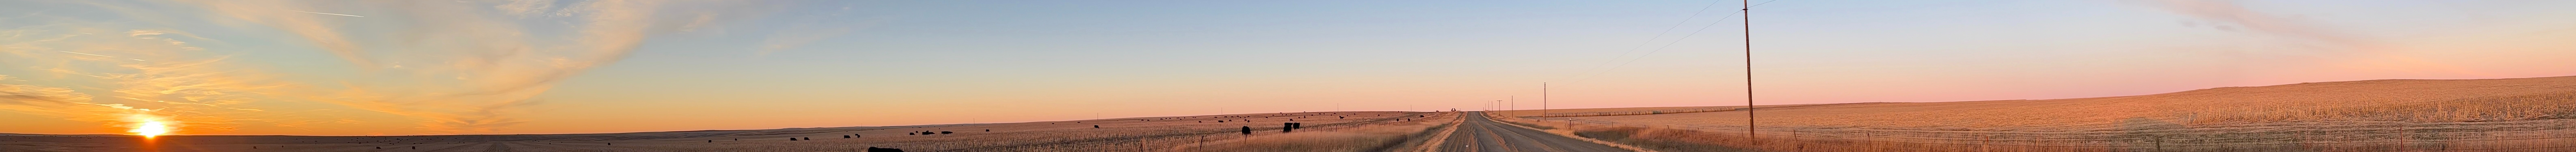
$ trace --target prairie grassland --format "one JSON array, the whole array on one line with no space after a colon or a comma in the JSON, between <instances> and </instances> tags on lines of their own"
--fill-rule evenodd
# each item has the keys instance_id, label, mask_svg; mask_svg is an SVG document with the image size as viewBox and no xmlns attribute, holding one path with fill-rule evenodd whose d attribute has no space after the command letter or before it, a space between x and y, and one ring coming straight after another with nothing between
<instances>
[{"instance_id":1,"label":"prairie grassland","mask_svg":"<svg viewBox=\"0 0 2576 152\"><path fill-rule=\"evenodd\" d=\"M1691 106L1687 107L1641 107L1619 108L1596 108L1574 109L1520 110L1506 110L1484 111L1498 117L1526 117L1541 116L1542 113L1559 115L1574 114L1603 113L1623 113L1644 112L1661 111L1677 113L1687 113L1684 111L1729 111L1746 107L1744 106ZM1792 106L1822 105L1824 104L1793 104L1791 105L1760 105L1756 107L1768 108Z\"/></svg>"},{"instance_id":2,"label":"prairie grassland","mask_svg":"<svg viewBox=\"0 0 2576 152\"><path fill-rule=\"evenodd\" d=\"M1363 152L1386 151L1407 151L1426 141L1423 138L1445 127L1450 127L1452 120L1459 118L1455 115L1445 115L1426 121L1404 122L1334 130L1301 131L1252 139L1220 145L1186 149L1185 151L1214 152Z\"/></svg>"},{"instance_id":3,"label":"prairie grassland","mask_svg":"<svg viewBox=\"0 0 2576 152\"><path fill-rule=\"evenodd\" d=\"M0 143L12 143L14 148L0 151L61 151L65 152L158 150L168 152L231 152L242 151L307 152L346 151L401 152L451 151L501 151L622 152L647 151L735 152L822 151L858 151L870 147L900 148L911 151L1171 151L1207 142L1281 135L1279 129L1284 122L1301 122L1305 128L1297 131L1329 131L1410 123L1453 112L1419 112L1364 111L1348 112L1266 113L1198 116L1123 118L1088 120L1011 123L862 127L808 128L592 134L526 135L374 136L165 136L153 147L139 146L135 137L112 135L0 135ZM1241 127L1255 128L1254 135L1240 134ZM906 135L924 131L949 133L920 135Z\"/></svg>"},{"instance_id":4,"label":"prairie grassland","mask_svg":"<svg viewBox=\"0 0 2576 152\"><path fill-rule=\"evenodd\" d=\"M2252 87L2226 87L2150 95L2069 99L1904 103L1868 103L1758 108L1761 135L1746 135L1744 112L1713 112L1616 116L1536 118L1547 123L1525 123L1573 129L1579 135L1647 147L1695 147L1717 146L1777 151L1841 151L2333 151L2477 149L2481 151L2575 151L2576 135L2576 119L2567 119L2576 114L2576 77L2457 80L2378 80L2308 83ZM1516 117L1505 121L1541 121Z\"/></svg>"},{"instance_id":5,"label":"prairie grassland","mask_svg":"<svg viewBox=\"0 0 2576 152\"><path fill-rule=\"evenodd\" d=\"M1684 129L1680 126L1621 126L1617 124L1579 124L1572 126L1553 124L1573 132L1578 136L1664 152L2565 152L2576 147L2576 132L2565 129L2546 129L2542 131L2380 131L2376 134L2320 134L2194 134L2190 131L2158 131L2165 137L2158 137L2154 134L2130 134L2126 137L2034 137L2030 134L1957 134L1949 139L1920 139L1916 137L1888 137L1884 134L1872 134L1832 129L1781 129L1777 131L1758 131L1750 137L1744 129Z\"/></svg>"}]
</instances>

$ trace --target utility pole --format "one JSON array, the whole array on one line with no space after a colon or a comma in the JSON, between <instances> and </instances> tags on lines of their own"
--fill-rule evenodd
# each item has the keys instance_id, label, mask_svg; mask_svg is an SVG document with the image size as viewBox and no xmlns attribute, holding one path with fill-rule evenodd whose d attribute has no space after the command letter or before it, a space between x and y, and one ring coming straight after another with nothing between
<instances>
[{"instance_id":1,"label":"utility pole","mask_svg":"<svg viewBox=\"0 0 2576 152\"><path fill-rule=\"evenodd\" d=\"M1746 76L1745 80L1746 84L1746 94L1747 129L1748 141L1753 145L1758 145L1759 143L1755 134L1754 100L1753 75L1752 46L1750 22L1750 0L1743 0L1741 3L1742 6L1740 11L1743 11L1744 31L1745 49L1744 53L1745 61Z\"/></svg>"},{"instance_id":2,"label":"utility pole","mask_svg":"<svg viewBox=\"0 0 2576 152\"><path fill-rule=\"evenodd\" d=\"M1546 115L1548 110L1547 91L1547 85L1544 81L1542 84L1542 111L1540 116L1543 120L1545 113Z\"/></svg>"}]
</instances>

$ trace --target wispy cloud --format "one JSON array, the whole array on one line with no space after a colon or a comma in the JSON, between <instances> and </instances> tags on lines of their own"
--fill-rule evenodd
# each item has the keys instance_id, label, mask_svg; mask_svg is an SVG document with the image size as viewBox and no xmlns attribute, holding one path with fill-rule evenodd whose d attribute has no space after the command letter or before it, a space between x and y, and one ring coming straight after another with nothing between
<instances>
[{"instance_id":1,"label":"wispy cloud","mask_svg":"<svg viewBox=\"0 0 2576 152\"><path fill-rule=\"evenodd\" d=\"M158 30L130 30L127 37L86 36L39 37L35 35L54 35L50 31L91 31L83 24L64 24L56 26L34 26L0 30L0 43L0 53L22 55L4 59L52 67L38 71L78 78L65 80L97 80L93 82L53 84L96 84L92 86L62 87L0 83L0 110L99 123L105 126L128 127L142 121L162 121L185 127L177 132L224 132L238 128L237 122L255 122L271 120L308 119L309 116L267 115L257 106L250 104L271 99L270 95L295 94L291 84L266 81L262 73L227 64L228 55L210 54L177 39L161 37L175 33ZM25 55L40 52L56 52L88 55L83 57L71 58ZM93 53L118 54L123 57L102 55ZM74 52L65 50L95 51L91 53ZM8 76L0 76L0 80L15 79ZM95 88L87 92L77 88ZM143 60L134 58L153 58L157 60Z\"/></svg>"},{"instance_id":2,"label":"wispy cloud","mask_svg":"<svg viewBox=\"0 0 2576 152\"><path fill-rule=\"evenodd\" d=\"M119 58L117 57L102 55L84 53L73 52L65 51L56 51L59 52L70 53L86 55L98 56L100 57ZM129 60L142 61L146 61L148 60L134 59L130 59Z\"/></svg>"},{"instance_id":3,"label":"wispy cloud","mask_svg":"<svg viewBox=\"0 0 2576 152\"><path fill-rule=\"evenodd\" d=\"M807 15L792 25L775 33L771 34L757 45L759 51L755 52L755 56L764 56L780 50L789 49L819 41L829 38L836 37L875 25L887 20L882 18L850 22L837 22L832 19L845 18L853 14L849 7L844 7L832 13Z\"/></svg>"},{"instance_id":4,"label":"wispy cloud","mask_svg":"<svg viewBox=\"0 0 2576 152\"><path fill-rule=\"evenodd\" d=\"M2432 73L2478 75L2489 75L2483 72L2470 71L2463 68L2442 63L2428 61L2419 58L2395 54L2403 49L2397 45L2377 41L2345 32L2334 30L2318 24L2304 22L2295 19L2262 12L2251 9L2231 0L2156 0L2157 7L2172 12L2225 25L2241 26L2245 31L2292 40L2294 44L2311 48L2321 51L2310 55L2334 57L2351 56L2358 58L2339 58L2343 60L2325 64L2334 68L2361 71L2401 71L2409 73Z\"/></svg>"},{"instance_id":5,"label":"wispy cloud","mask_svg":"<svg viewBox=\"0 0 2576 152\"><path fill-rule=\"evenodd\" d=\"M297 11L295 12L300 12L318 14L337 15L345 16L360 17L366 17L364 16L351 15L343 14L327 13L311 12L301 11Z\"/></svg>"},{"instance_id":6,"label":"wispy cloud","mask_svg":"<svg viewBox=\"0 0 2576 152\"><path fill-rule=\"evenodd\" d=\"M112 125L138 112L191 123L189 128L213 128L182 132L220 132L240 121L266 122L278 125L356 122L345 118L321 118L273 115L252 103L271 101L310 101L415 118L425 133L470 133L493 132L529 121L517 116L558 83L586 71L620 61L651 37L759 15L740 5L761 4L732 1L649 1L601 0L566 3L544 0L436 2L394 1L346 2L174 0L194 9L118 9L126 14L161 16L202 15L217 22L249 23L239 28L275 29L296 36L290 41L304 41L359 68L343 69L364 77L321 80L280 80L272 73L234 63L227 54L213 54L179 39L161 37L185 32L165 29L127 30L128 37L51 35L47 32L108 31L80 26L17 27L0 33L0 53L16 54L0 61L41 61L54 67L41 71L93 78L64 80L89 81L90 86L56 87L0 83L0 111L41 113L66 119L100 121ZM316 12L328 9L384 10L368 12L386 17L362 20L327 15L358 17L367 16ZM351 22L393 20L408 23L402 26L369 27ZM75 58L34 54L30 51L58 52L88 55ZM72 88L111 88L106 91L83 92ZM172 10L202 10L206 12L162 12Z\"/></svg>"}]
</instances>

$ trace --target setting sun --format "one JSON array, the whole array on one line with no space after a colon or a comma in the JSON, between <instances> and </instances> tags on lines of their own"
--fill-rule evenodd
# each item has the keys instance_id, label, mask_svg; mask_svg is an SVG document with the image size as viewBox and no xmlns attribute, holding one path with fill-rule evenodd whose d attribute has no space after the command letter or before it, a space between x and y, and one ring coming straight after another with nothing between
<instances>
[{"instance_id":1,"label":"setting sun","mask_svg":"<svg viewBox=\"0 0 2576 152\"><path fill-rule=\"evenodd\" d=\"M129 131L148 138L165 134L169 131L167 127L160 121L145 121L140 124L134 129Z\"/></svg>"}]
</instances>

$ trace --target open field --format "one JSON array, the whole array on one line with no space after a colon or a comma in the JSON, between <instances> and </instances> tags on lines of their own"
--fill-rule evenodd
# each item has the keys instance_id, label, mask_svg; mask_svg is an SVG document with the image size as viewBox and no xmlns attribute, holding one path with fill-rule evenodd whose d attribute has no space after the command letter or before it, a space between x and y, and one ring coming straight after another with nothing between
<instances>
[{"instance_id":1,"label":"open field","mask_svg":"<svg viewBox=\"0 0 2576 152\"><path fill-rule=\"evenodd\" d=\"M1271 136L1284 134L1279 131L1283 122L1303 122L1305 127L1287 135L1306 136L1306 132L1334 132L1338 130L1419 130L1455 119L1456 112L1410 112L1364 111L1346 112L1270 113L1202 116L1127 118L1089 120L1011 123L862 127L806 128L588 134L394 136L164 136L148 141L135 136L115 135L52 135L0 134L0 152L79 152L102 151L235 152L260 151L296 152L301 151L435 152L452 151L582 152L603 151L739 151L749 152L802 151L857 151L870 147L902 148L911 151L1176 151L1198 148L1202 143L1221 146L1248 138L1260 144ZM1240 134L1242 126L1255 129L1251 135ZM907 135L914 132L932 132L941 134ZM1376 139L1380 141L1401 141L1397 139ZM858 135L854 138L843 138L847 135Z\"/></svg>"},{"instance_id":2,"label":"open field","mask_svg":"<svg viewBox=\"0 0 2576 152\"><path fill-rule=\"evenodd\" d=\"M1526 117L1539 116L1544 112L1548 117L1577 116L1627 115L1655 114L1658 111L1664 114L1677 113L1703 112L1732 111L1743 109L1746 106L1691 106L1687 107L1642 107L1620 108L1601 108L1567 109L1525 110L1507 110L1485 111L1496 116L1521 117ZM1768 108L1798 106L1827 105L1825 104L1792 104L1790 105L1760 105L1755 107Z\"/></svg>"},{"instance_id":3,"label":"open field","mask_svg":"<svg viewBox=\"0 0 2576 152\"><path fill-rule=\"evenodd\" d=\"M1422 151L1426 148L1418 145L1428 144L1430 136L1437 134L1443 129L1451 127L1462 117L1452 112L1439 115L1432 115L1420 121L1397 122L1365 126L1324 129L1319 128L1299 129L1295 132L1269 136L1260 136L1243 139L1209 142L1207 146L1195 145L1184 145L1176 147L1174 151L1219 152L1374 152L1397 151Z\"/></svg>"},{"instance_id":4,"label":"open field","mask_svg":"<svg viewBox=\"0 0 2576 152\"><path fill-rule=\"evenodd\" d=\"M1596 138L1637 139L1636 143L1664 141L1692 141L1703 146L1753 147L1772 150L1850 146L1863 146L1852 151L1970 151L2007 149L2037 151L2132 151L2155 150L2211 151L2299 151L2493 149L2497 151L2569 151L2576 141L2576 119L2567 119L2576 116L2576 77L2457 80L2378 80L2310 83L2252 87L2227 87L2148 95L2066 99L1904 103L1865 103L1792 106L1756 109L1766 145L1753 145L1744 140L1745 113L1738 111L1640 115L1503 119L1575 130Z\"/></svg>"}]
</instances>

